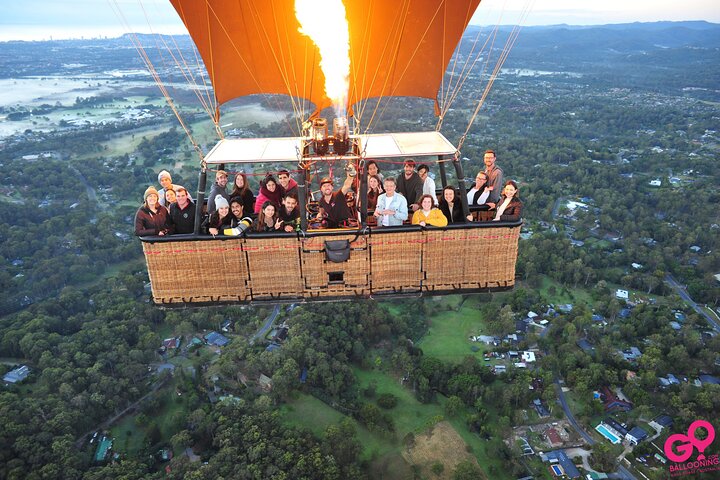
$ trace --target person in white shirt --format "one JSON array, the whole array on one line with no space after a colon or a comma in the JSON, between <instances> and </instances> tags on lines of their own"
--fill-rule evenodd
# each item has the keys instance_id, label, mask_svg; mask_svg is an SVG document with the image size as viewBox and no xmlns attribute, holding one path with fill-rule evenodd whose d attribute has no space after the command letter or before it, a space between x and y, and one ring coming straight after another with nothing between
<instances>
[{"instance_id":1,"label":"person in white shirt","mask_svg":"<svg viewBox=\"0 0 720 480\"><path fill-rule=\"evenodd\" d=\"M426 164L422 164L417 167L418 174L423 182L423 195L430 195L433 199L434 204L437 204L438 202L436 194L436 186L434 181L429 175L429 168Z\"/></svg>"},{"instance_id":2,"label":"person in white shirt","mask_svg":"<svg viewBox=\"0 0 720 480\"><path fill-rule=\"evenodd\" d=\"M378 198L374 214L377 219L378 226L395 226L402 225L404 221L408 219L408 212L407 201L404 196L396 192L396 182L394 178L385 178L384 183L385 193L381 194Z\"/></svg>"},{"instance_id":3,"label":"person in white shirt","mask_svg":"<svg viewBox=\"0 0 720 480\"><path fill-rule=\"evenodd\" d=\"M477 175L473 187L468 191L467 196L468 205L471 207L484 206L484 210L488 210L490 206L486 204L493 189L493 188L488 182L488 178L486 173L481 171Z\"/></svg>"}]
</instances>

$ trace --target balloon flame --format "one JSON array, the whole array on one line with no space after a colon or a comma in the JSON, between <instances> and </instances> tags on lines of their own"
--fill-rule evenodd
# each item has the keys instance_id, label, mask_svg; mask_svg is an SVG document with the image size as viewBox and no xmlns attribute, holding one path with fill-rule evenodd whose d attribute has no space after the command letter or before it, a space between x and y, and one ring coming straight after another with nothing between
<instances>
[{"instance_id":1,"label":"balloon flame","mask_svg":"<svg viewBox=\"0 0 720 480\"><path fill-rule=\"evenodd\" d=\"M350 64L349 49L349 30L345 6L341 0L295 0L295 13L300 25L299 32L309 37L318 47L320 54L320 65L325 77L325 92L327 96L333 103L337 116L344 116L348 97Z\"/></svg>"}]
</instances>

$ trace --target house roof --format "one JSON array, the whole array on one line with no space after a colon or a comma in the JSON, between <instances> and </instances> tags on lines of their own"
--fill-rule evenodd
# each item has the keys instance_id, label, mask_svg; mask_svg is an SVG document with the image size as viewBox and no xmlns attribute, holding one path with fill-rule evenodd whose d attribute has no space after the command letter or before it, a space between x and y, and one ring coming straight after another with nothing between
<instances>
[{"instance_id":1,"label":"house roof","mask_svg":"<svg viewBox=\"0 0 720 480\"><path fill-rule=\"evenodd\" d=\"M635 426L626 434L631 436L637 440L642 440L648 437L648 433L645 430L639 426Z\"/></svg>"},{"instance_id":2,"label":"house roof","mask_svg":"<svg viewBox=\"0 0 720 480\"><path fill-rule=\"evenodd\" d=\"M658 415L654 420L654 422L664 427L668 427L673 425L673 420L670 416L666 415Z\"/></svg>"},{"instance_id":3,"label":"house roof","mask_svg":"<svg viewBox=\"0 0 720 480\"><path fill-rule=\"evenodd\" d=\"M4 381L8 383L15 383L19 382L23 380L28 376L30 371L29 367L23 365L7 373L3 378Z\"/></svg>"},{"instance_id":4,"label":"house roof","mask_svg":"<svg viewBox=\"0 0 720 480\"><path fill-rule=\"evenodd\" d=\"M572 479L575 478L580 478L582 475L574 464L563 450L557 450L555 451L547 452L541 456L544 461L548 461L552 463L559 463L562 467L568 477Z\"/></svg>"},{"instance_id":5,"label":"house roof","mask_svg":"<svg viewBox=\"0 0 720 480\"><path fill-rule=\"evenodd\" d=\"M589 352L593 351L594 349L593 345L589 343L587 339L581 339L576 342L576 344L583 350Z\"/></svg>"},{"instance_id":6,"label":"house roof","mask_svg":"<svg viewBox=\"0 0 720 480\"><path fill-rule=\"evenodd\" d=\"M700 381L704 384L713 384L720 385L720 379L711 375L703 374L704 375L699 375L699 377Z\"/></svg>"},{"instance_id":7,"label":"house roof","mask_svg":"<svg viewBox=\"0 0 720 480\"><path fill-rule=\"evenodd\" d=\"M213 331L208 334L204 337L208 344L219 346L223 346L229 343L230 339L218 333Z\"/></svg>"}]
</instances>

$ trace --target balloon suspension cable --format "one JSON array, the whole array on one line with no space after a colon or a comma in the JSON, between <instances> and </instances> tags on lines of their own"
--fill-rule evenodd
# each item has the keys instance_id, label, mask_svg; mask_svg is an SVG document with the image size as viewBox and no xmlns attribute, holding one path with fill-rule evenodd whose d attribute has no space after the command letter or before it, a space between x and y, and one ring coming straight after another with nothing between
<instances>
[{"instance_id":1,"label":"balloon suspension cable","mask_svg":"<svg viewBox=\"0 0 720 480\"><path fill-rule=\"evenodd\" d=\"M445 97L441 96L440 105L441 110L435 130L439 132L446 117L446 116L470 75L478 62L483 56L490 41L489 53L479 76L481 79L488 67L502 17L501 15L497 22L479 50L475 53L480 38L483 32L482 28L479 29L467 58L473 58L473 62L464 62L463 67L457 76L457 80L453 86L456 66L462 44L462 39L458 45L458 54L454 55L453 64L449 77L448 84ZM443 75L443 84L446 81Z\"/></svg>"},{"instance_id":2,"label":"balloon suspension cable","mask_svg":"<svg viewBox=\"0 0 720 480\"><path fill-rule=\"evenodd\" d=\"M480 110L486 99L504 63L507 59L520 33L523 24L532 8L533 0L526 3L521 15L521 20L518 25L514 25L502 50L495 66L492 72L481 97L469 121L466 129L460 138L457 148L458 153L460 151L474 122L478 115Z\"/></svg>"},{"instance_id":3,"label":"balloon suspension cable","mask_svg":"<svg viewBox=\"0 0 720 480\"><path fill-rule=\"evenodd\" d=\"M111 0L110 5L124 26L132 43L162 94L165 99L167 104L174 114L201 160L201 167L205 170L206 164L202 150L192 135L188 127L185 123L177 107L171 97L159 74L155 68L150 58L136 34L132 32L130 26L119 7L116 0Z\"/></svg>"}]
</instances>

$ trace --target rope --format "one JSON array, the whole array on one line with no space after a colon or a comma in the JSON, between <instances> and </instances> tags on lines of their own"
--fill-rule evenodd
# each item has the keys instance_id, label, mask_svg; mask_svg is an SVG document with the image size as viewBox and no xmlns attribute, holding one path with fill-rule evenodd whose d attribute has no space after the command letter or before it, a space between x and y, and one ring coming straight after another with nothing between
<instances>
[{"instance_id":1,"label":"rope","mask_svg":"<svg viewBox=\"0 0 720 480\"><path fill-rule=\"evenodd\" d=\"M530 0L525 5L521 15L521 20L519 25L515 25L512 30L496 64L480 99L472 115L465 131L460 138L457 149L459 152L486 98L502 66L508 57L518 37L524 21L532 8L534 0Z\"/></svg>"},{"instance_id":2,"label":"rope","mask_svg":"<svg viewBox=\"0 0 720 480\"><path fill-rule=\"evenodd\" d=\"M135 48L162 94L193 146L201 161L201 165L205 166L205 161L203 153L200 147L192 135L189 129L183 120L178 109L175 105L153 64L135 33L132 32L130 26L122 12L116 0L108 0L115 13L126 30Z\"/></svg>"}]
</instances>

